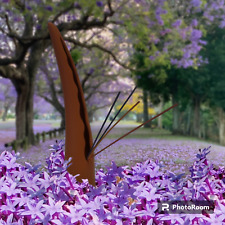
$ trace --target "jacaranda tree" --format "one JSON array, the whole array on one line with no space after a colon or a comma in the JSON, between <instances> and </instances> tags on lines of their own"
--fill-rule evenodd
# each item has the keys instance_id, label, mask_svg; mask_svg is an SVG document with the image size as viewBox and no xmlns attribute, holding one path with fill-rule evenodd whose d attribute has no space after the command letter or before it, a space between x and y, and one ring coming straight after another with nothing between
<instances>
[{"instance_id":1,"label":"jacaranda tree","mask_svg":"<svg viewBox=\"0 0 225 225\"><path fill-rule=\"evenodd\" d=\"M168 60L177 65L184 64L189 65L194 59L199 50L199 31L193 27L191 23L182 23L182 27L178 18L174 17L171 8L170 1L161 0L159 1L139 1L113 0L97 1L93 0L89 1L83 0L77 1L67 0L62 2L34 0L30 1L4 1L1 2L0 11L1 15L0 20L0 37L1 41L0 48L0 75L11 80L15 87L17 92L16 115L16 138L20 139L26 136L29 138L29 142L34 142L33 127L33 97L34 95L36 74L43 52L50 46L49 35L47 28L47 22L50 21L57 25L58 29L64 36L66 41L69 41L73 45L91 49L96 48L108 53L112 60L127 69L131 68L128 65L129 57L133 51L133 44L136 43L140 36L144 39L150 40L147 43L141 40L142 46L145 50L150 49L152 59L164 56L167 51L174 54L166 54ZM168 41L164 43L163 48L156 48L161 42L162 37L168 35ZM110 48L105 47L106 42L111 42ZM195 5L197 1L190 1L190 6ZM99 32L106 35L100 35L101 38L97 37ZM195 33L195 39L190 39Z\"/></svg>"},{"instance_id":2,"label":"jacaranda tree","mask_svg":"<svg viewBox=\"0 0 225 225\"><path fill-rule=\"evenodd\" d=\"M193 112L192 120L188 127L192 124L192 135L200 137L200 106L201 102L205 101L207 93L207 85L204 86L203 80L207 81L206 74L201 77L197 69L200 65L205 65L209 57L201 56L200 51L207 48L205 38L206 33L214 33L214 27L223 29L225 25L224 18L225 5L223 1L204 1L197 0L193 1L172 1L168 2L168 9L172 16L163 18L164 27L167 28L166 32L161 33L161 37L152 45L150 49L145 49L149 42L148 38L140 42L141 44L135 46L134 59L137 68L143 68L143 72L135 73L135 77L139 86L146 90L150 90L151 93L163 96L166 101L171 96L173 102L186 103L190 104ZM179 107L173 108L173 129L174 133L180 133L181 129L179 122ZM174 23L169 23L171 17L178 18ZM181 35L182 41L171 42L175 39ZM178 58L173 58L174 54L178 54ZM192 68L192 69L186 72L186 68ZM140 35L140 40L144 39ZM191 101L186 101L188 97ZM180 34L176 35L174 31ZM195 57L197 53L199 57ZM184 84L186 89L184 89Z\"/></svg>"},{"instance_id":3,"label":"jacaranda tree","mask_svg":"<svg viewBox=\"0 0 225 225\"><path fill-rule=\"evenodd\" d=\"M96 28L102 28L110 24L116 23L115 20L110 21L111 18L122 10L124 1L120 2L115 5L109 0L103 4L102 2L90 1L89 2L83 1L76 2L68 0L63 2L45 1L31 1L27 2L21 1L2 1L0 8L1 16L0 18L1 22L0 34L1 42L0 53L1 51L0 68L0 72L1 76L10 79L14 85L17 92L16 115L16 138L20 139L27 136L30 142L34 142L33 127L33 99L35 84L35 77L42 54L46 48L50 45L49 34L47 28L47 22L51 21L58 25L60 31L64 34L70 31L87 31Z\"/></svg>"}]
</instances>

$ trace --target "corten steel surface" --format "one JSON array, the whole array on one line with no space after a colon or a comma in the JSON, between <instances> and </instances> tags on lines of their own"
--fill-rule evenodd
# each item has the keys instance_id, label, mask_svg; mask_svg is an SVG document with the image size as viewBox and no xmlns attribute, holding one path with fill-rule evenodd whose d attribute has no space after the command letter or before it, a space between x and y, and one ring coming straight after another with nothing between
<instances>
[{"instance_id":1,"label":"corten steel surface","mask_svg":"<svg viewBox=\"0 0 225 225\"><path fill-rule=\"evenodd\" d=\"M65 155L66 159L72 156L72 165L68 168L68 172L74 175L79 174L81 175L77 179L79 182L82 179L88 179L90 184L95 185L95 178L94 157L90 157L87 161L87 156L93 144L91 131L84 97L78 74L77 72L71 56L61 35L59 31L56 26L49 22L48 27L49 31L55 53L60 74L64 97L65 111L66 132L65 149Z\"/></svg>"}]
</instances>

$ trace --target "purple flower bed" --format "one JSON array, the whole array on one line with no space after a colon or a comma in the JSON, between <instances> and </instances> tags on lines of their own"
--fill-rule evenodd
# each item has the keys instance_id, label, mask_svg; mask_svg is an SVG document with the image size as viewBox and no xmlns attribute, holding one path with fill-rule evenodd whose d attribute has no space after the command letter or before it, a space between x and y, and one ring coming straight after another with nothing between
<instances>
[{"instance_id":1,"label":"purple flower bed","mask_svg":"<svg viewBox=\"0 0 225 225\"><path fill-rule=\"evenodd\" d=\"M76 182L76 176L73 176L66 171L69 161L64 161L64 154L63 143L62 141L52 146L50 157L46 161L46 171L40 170L39 166L33 166L27 162L24 167L16 162L20 155L13 152L4 151L0 156L0 224L115 224L217 224L223 224L225 221L225 172L223 166L216 169L208 162L206 157L209 152L209 149L204 149L197 154L197 158L190 170L190 174L186 176L182 175L176 175L170 172L166 173L162 171L162 166L159 162L155 162L148 160L131 168L127 166L119 167L114 163L104 172L101 168L96 174L96 187L91 186L86 179L82 183ZM181 200L185 201L194 200L209 200L214 199L215 209L213 214L201 213L203 214L160 214L158 210L158 202L168 200Z\"/></svg>"}]
</instances>

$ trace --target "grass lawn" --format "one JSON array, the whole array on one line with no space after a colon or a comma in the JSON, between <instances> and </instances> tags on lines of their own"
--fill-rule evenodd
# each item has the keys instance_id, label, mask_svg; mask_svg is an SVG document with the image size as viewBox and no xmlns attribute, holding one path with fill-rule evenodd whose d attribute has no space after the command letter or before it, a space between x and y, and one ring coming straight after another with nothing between
<instances>
[{"instance_id":1,"label":"grass lawn","mask_svg":"<svg viewBox=\"0 0 225 225\"><path fill-rule=\"evenodd\" d=\"M180 136L173 136L169 131L157 129L140 128L133 133L113 145L95 157L96 169L104 168L110 164L112 160L115 161L118 166L130 166L130 167L149 159L155 161L157 160L163 164L166 171L170 170L176 173L181 173L183 172L188 173L188 168L191 166L195 159L195 154L197 154L199 149L211 146L211 152L208 157L212 163L218 166L224 165L225 157L225 147L219 145L214 143L193 138ZM35 164L40 163L44 166L45 159L50 153L48 150L50 145L54 143L54 140L48 140L38 146L33 146L26 151L20 150L22 158L18 161L22 163L26 161ZM116 126L100 144L94 152L97 152L140 124L134 123L129 123L125 121ZM54 120L42 121L36 120L34 123L34 129L36 133L45 130L49 130L59 126L60 121L52 121ZM0 122L0 133L2 133L2 138L6 135L6 131L15 132L14 121L8 121L6 122ZM102 123L91 123L93 138L94 140ZM59 137L58 140L65 138L63 137Z\"/></svg>"},{"instance_id":2,"label":"grass lawn","mask_svg":"<svg viewBox=\"0 0 225 225\"><path fill-rule=\"evenodd\" d=\"M109 165L113 159L117 165L122 166L126 165L131 166L149 159L154 160L152 161L159 160L166 167L163 169L172 171L176 173L181 173L183 172L188 173L188 169L193 163L196 158L195 157L199 150L211 146L211 152L208 156L211 162L217 166L223 166L225 159L225 147L209 141L206 141L191 137L177 136L172 135L169 131L157 129L140 128L133 133L116 143L98 155L96 157L96 166L98 169L103 167L103 165ZM126 124L121 122L119 127L115 127L101 143L97 148L96 151L97 152L124 134L140 124ZM93 126L92 131L94 137L95 137L100 126Z\"/></svg>"}]
</instances>

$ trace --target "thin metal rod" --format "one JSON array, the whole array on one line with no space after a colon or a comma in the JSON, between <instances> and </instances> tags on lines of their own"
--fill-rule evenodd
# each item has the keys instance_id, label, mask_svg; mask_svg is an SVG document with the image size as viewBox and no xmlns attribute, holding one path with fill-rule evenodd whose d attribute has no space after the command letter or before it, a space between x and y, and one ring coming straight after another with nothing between
<instances>
[{"instance_id":1,"label":"thin metal rod","mask_svg":"<svg viewBox=\"0 0 225 225\"><path fill-rule=\"evenodd\" d=\"M95 144L96 143L99 136L108 118L117 100L120 94L120 92L119 92L116 97L107 115L98 133L96 138L95 139L94 143L93 143L92 147L89 152L87 158L88 159L92 151Z\"/></svg>"},{"instance_id":2,"label":"thin metal rod","mask_svg":"<svg viewBox=\"0 0 225 225\"><path fill-rule=\"evenodd\" d=\"M149 120L143 123L129 132L125 134L121 137L116 140L101 150L92 156L96 156L97 155L112 145L128 135L141 127L149 122L163 114L173 108L177 106L179 104L176 104L167 109L162 112Z\"/></svg>"},{"instance_id":3,"label":"thin metal rod","mask_svg":"<svg viewBox=\"0 0 225 225\"><path fill-rule=\"evenodd\" d=\"M102 138L102 140L99 140L95 146L94 145L93 152L101 142L107 135L120 121L134 108L141 102L139 101L129 109L116 123L110 128Z\"/></svg>"},{"instance_id":4,"label":"thin metal rod","mask_svg":"<svg viewBox=\"0 0 225 225\"><path fill-rule=\"evenodd\" d=\"M125 105L130 98L133 94L137 87L137 85L130 94L126 100L121 107L112 120L102 135L98 142L101 141L101 140L110 127L111 125L114 121ZM93 148L96 146L92 145L94 146L91 150L89 155L88 156L90 155L93 150Z\"/></svg>"}]
</instances>

